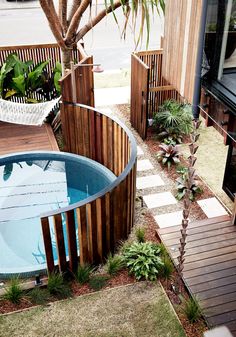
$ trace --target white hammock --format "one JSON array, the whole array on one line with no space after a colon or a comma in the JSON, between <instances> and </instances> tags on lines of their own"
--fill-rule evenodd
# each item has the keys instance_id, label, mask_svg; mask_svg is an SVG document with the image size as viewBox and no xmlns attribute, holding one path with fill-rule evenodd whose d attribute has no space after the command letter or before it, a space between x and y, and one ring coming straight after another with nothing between
<instances>
[{"instance_id":1,"label":"white hammock","mask_svg":"<svg viewBox=\"0 0 236 337\"><path fill-rule=\"evenodd\" d=\"M60 100L60 97L50 101L39 103L31 104L14 102L0 99L0 121L11 123L29 125L41 125L46 117L52 110Z\"/></svg>"}]
</instances>

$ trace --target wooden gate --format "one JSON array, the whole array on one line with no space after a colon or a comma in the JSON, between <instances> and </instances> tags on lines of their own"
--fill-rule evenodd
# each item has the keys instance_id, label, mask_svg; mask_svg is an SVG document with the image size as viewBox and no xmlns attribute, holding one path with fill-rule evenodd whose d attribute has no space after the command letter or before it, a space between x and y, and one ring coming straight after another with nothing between
<instances>
[{"instance_id":1,"label":"wooden gate","mask_svg":"<svg viewBox=\"0 0 236 337\"><path fill-rule=\"evenodd\" d=\"M132 54L131 59L131 124L137 131L142 138L145 139L147 135L148 119L152 119L154 114L158 111L160 104L161 106L166 99L175 99L181 102L182 98L172 85L169 84L162 75L162 69L163 49L150 51L142 51Z\"/></svg>"},{"instance_id":2,"label":"wooden gate","mask_svg":"<svg viewBox=\"0 0 236 337\"><path fill-rule=\"evenodd\" d=\"M131 124L143 139L145 139L147 135L147 129L148 107L149 83L149 67L139 58L135 54L131 54L131 75L132 73L131 80Z\"/></svg>"}]
</instances>

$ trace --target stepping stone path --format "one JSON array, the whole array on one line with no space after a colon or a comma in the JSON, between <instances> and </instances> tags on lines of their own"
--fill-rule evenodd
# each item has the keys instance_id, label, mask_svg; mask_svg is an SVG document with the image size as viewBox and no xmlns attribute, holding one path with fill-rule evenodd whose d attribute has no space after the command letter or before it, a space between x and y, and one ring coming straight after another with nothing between
<instances>
[{"instance_id":1,"label":"stepping stone path","mask_svg":"<svg viewBox=\"0 0 236 337\"><path fill-rule=\"evenodd\" d=\"M175 198L171 191L173 188L173 184L168 181L167 175L162 170L161 175L146 156L144 150L138 145L137 150L138 157L137 164L137 180L136 184L137 190L142 196L147 208L151 210L159 228L163 228L180 225L182 220L182 206ZM208 218L220 216L229 214L217 199L214 197L212 198L204 199L197 202ZM169 207L169 211L167 211Z\"/></svg>"}]
</instances>

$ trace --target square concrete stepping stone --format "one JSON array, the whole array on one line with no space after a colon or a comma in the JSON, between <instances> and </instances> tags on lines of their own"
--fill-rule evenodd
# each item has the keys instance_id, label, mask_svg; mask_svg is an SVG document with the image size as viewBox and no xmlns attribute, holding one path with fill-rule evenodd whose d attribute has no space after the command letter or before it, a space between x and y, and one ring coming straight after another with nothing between
<instances>
[{"instance_id":1,"label":"square concrete stepping stone","mask_svg":"<svg viewBox=\"0 0 236 337\"><path fill-rule=\"evenodd\" d=\"M227 215L228 214L224 207L221 204L215 197L210 198L197 201L198 205L200 206L203 211L207 216L209 218L225 215Z\"/></svg>"},{"instance_id":2,"label":"square concrete stepping stone","mask_svg":"<svg viewBox=\"0 0 236 337\"><path fill-rule=\"evenodd\" d=\"M138 177L136 183L137 189L141 189L153 187L158 186L162 186L165 184L159 175L149 175L151 176Z\"/></svg>"},{"instance_id":3,"label":"square concrete stepping stone","mask_svg":"<svg viewBox=\"0 0 236 337\"><path fill-rule=\"evenodd\" d=\"M182 216L182 211L176 211L178 212L174 212L158 215L157 215L154 217L159 227L162 228L174 226L180 225L182 221L183 215Z\"/></svg>"},{"instance_id":4,"label":"square concrete stepping stone","mask_svg":"<svg viewBox=\"0 0 236 337\"><path fill-rule=\"evenodd\" d=\"M141 147L139 146L137 146L137 155L144 155L144 153Z\"/></svg>"},{"instance_id":5,"label":"square concrete stepping stone","mask_svg":"<svg viewBox=\"0 0 236 337\"><path fill-rule=\"evenodd\" d=\"M177 203L177 201L173 195L172 196L171 192L162 192L164 193L150 194L143 197L143 198L148 208L154 208Z\"/></svg>"},{"instance_id":6,"label":"square concrete stepping stone","mask_svg":"<svg viewBox=\"0 0 236 337\"><path fill-rule=\"evenodd\" d=\"M137 171L142 171L149 170L154 168L152 164L148 159L143 159L145 160L137 160Z\"/></svg>"}]
</instances>

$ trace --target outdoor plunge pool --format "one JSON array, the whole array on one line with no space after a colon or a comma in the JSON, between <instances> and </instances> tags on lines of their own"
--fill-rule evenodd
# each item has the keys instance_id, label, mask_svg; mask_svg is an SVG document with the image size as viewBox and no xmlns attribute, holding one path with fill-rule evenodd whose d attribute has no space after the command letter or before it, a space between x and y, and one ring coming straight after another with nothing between
<instances>
[{"instance_id":1,"label":"outdoor plunge pool","mask_svg":"<svg viewBox=\"0 0 236 337\"><path fill-rule=\"evenodd\" d=\"M116 176L104 166L92 160L81 156L59 152L29 152L0 157L0 278L8 277L13 275L30 276L46 269L46 260L41 227L40 214L67 206L85 199L99 192L105 188L115 180ZM53 222L50 218L50 230L53 243L55 237L53 227ZM53 244L53 250L54 260L57 260L56 246ZM65 242L66 250L68 244Z\"/></svg>"}]
</instances>

